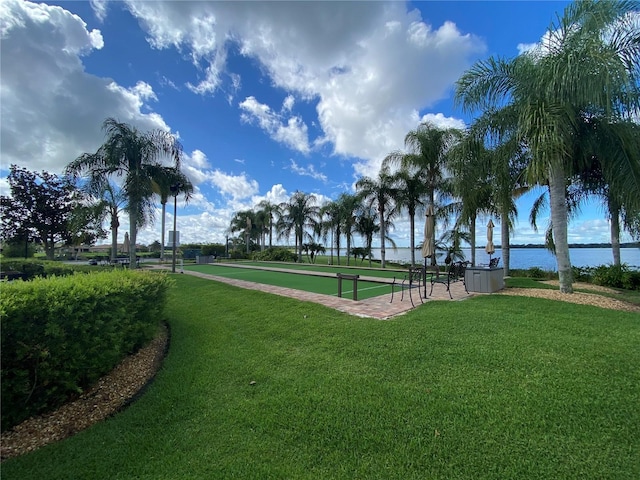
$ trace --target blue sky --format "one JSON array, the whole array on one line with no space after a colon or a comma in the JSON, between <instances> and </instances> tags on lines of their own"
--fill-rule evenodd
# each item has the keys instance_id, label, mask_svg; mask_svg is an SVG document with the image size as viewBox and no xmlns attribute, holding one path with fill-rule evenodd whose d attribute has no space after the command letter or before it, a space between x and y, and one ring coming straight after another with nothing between
<instances>
[{"instance_id":1,"label":"blue sky","mask_svg":"<svg viewBox=\"0 0 640 480\"><path fill-rule=\"evenodd\" d=\"M1 41L1 186L4 191L9 164L58 173L82 152L94 152L104 139L100 123L111 116L145 130L161 127L178 135L186 153L183 170L197 187L189 205L178 204L178 226L182 242L222 242L234 212L251 208L262 200L281 203L297 190L315 194L320 204L352 189L356 180L364 175L375 177L384 156L402 147L405 134L426 119L440 125L464 127L473 118L452 106L453 82L475 61L493 55L512 57L538 40L568 2L545 1L341 2L166 2L107 1L34 3L14 0L0 2ZM591 204L569 225L570 243L608 242L610 229L601 209ZM528 224L531 195L519 201L519 219L511 243L543 243L545 217L537 234ZM408 221L398 220L392 235L400 247L409 245ZM139 232L140 244L160 239L159 213L154 224ZM495 241L500 243L499 224L496 219ZM121 236L129 226L122 217ZM489 218L478 220L482 228Z\"/></svg>"}]
</instances>

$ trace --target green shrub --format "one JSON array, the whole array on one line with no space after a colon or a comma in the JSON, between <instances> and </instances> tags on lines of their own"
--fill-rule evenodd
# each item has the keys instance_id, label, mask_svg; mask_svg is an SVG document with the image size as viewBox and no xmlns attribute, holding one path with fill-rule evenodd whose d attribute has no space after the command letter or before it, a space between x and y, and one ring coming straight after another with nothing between
<instances>
[{"instance_id":1,"label":"green shrub","mask_svg":"<svg viewBox=\"0 0 640 480\"><path fill-rule=\"evenodd\" d=\"M603 286L614 288L622 288L630 290L636 290L640 289L640 271L630 269L627 264L623 264L619 265L601 265L593 269L592 278L592 283Z\"/></svg>"},{"instance_id":2,"label":"green shrub","mask_svg":"<svg viewBox=\"0 0 640 480\"><path fill-rule=\"evenodd\" d=\"M41 260L31 259L19 259L7 260L3 259L1 266L2 271L16 271L24 273L26 275L26 279L31 279L40 276L45 276L45 263L54 263Z\"/></svg>"},{"instance_id":3,"label":"green shrub","mask_svg":"<svg viewBox=\"0 0 640 480\"><path fill-rule=\"evenodd\" d=\"M38 278L28 282L13 282L3 285L0 300L1 334L1 356L2 430L7 429L32 415L55 408L96 381L101 376L109 371L125 356L133 352L151 339L162 316L170 280L163 274L125 270L62 277Z\"/></svg>"},{"instance_id":4,"label":"green shrub","mask_svg":"<svg viewBox=\"0 0 640 480\"><path fill-rule=\"evenodd\" d=\"M265 250L261 252L257 252L253 253L252 258L253 260L262 261L275 261L292 262L296 262L297 258L297 255L286 248L282 247L273 247Z\"/></svg>"},{"instance_id":5,"label":"green shrub","mask_svg":"<svg viewBox=\"0 0 640 480\"><path fill-rule=\"evenodd\" d=\"M572 272L573 280L577 282L581 282L590 283L592 282L593 271L593 267L578 267L572 266Z\"/></svg>"},{"instance_id":6,"label":"green shrub","mask_svg":"<svg viewBox=\"0 0 640 480\"><path fill-rule=\"evenodd\" d=\"M36 247L34 243L28 243L25 247L25 243L21 241L19 242L11 241L3 243L2 250L2 255L4 259L9 258L25 258L25 253L28 258L33 257L36 251Z\"/></svg>"}]
</instances>

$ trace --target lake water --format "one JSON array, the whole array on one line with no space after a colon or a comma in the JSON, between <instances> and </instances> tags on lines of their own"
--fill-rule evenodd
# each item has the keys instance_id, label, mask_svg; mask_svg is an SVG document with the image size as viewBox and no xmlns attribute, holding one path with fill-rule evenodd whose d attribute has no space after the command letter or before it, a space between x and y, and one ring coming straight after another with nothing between
<instances>
[{"instance_id":1,"label":"lake water","mask_svg":"<svg viewBox=\"0 0 640 480\"><path fill-rule=\"evenodd\" d=\"M557 271L557 265L556 258L546 249L542 248L510 248L510 269L526 269L537 267L547 271ZM578 267L592 267L602 265L608 265L613 263L613 257L611 248L570 248L570 255L571 265ZM625 263L631 267L640 268L640 248L621 248L621 262ZM399 248L395 251L391 248L386 248L386 260L409 263L411 259L410 248ZM489 255L481 248L477 248L476 253L476 264L485 264L489 262ZM462 249L466 259L471 260L471 249ZM380 259L380 249L373 248L374 259ZM497 249L492 257L502 257L501 249ZM416 255L416 261L423 261L418 249ZM444 256L437 261L443 265ZM327 249L326 255L330 253Z\"/></svg>"}]
</instances>

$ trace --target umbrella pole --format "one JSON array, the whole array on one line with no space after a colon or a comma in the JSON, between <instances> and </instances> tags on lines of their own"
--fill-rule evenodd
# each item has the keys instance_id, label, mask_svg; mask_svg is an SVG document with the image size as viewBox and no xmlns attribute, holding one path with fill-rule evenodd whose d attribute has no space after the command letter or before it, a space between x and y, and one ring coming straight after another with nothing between
<instances>
[{"instance_id":1,"label":"umbrella pole","mask_svg":"<svg viewBox=\"0 0 640 480\"><path fill-rule=\"evenodd\" d=\"M427 259L428 258L424 257L424 261L423 278L424 295L423 298L427 299L426 288L426 273L427 263Z\"/></svg>"}]
</instances>

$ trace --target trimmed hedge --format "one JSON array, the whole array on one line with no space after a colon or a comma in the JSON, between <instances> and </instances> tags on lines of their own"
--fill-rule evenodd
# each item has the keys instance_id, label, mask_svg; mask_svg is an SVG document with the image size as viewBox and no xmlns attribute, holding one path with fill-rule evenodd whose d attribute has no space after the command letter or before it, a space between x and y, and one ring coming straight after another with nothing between
<instances>
[{"instance_id":1,"label":"trimmed hedge","mask_svg":"<svg viewBox=\"0 0 640 480\"><path fill-rule=\"evenodd\" d=\"M80 393L117 365L127 355L132 353L152 339L162 318L168 289L172 281L164 274L124 270L87 274L78 274L65 277L37 278L28 282L12 282L3 284L0 299L1 337L1 360L2 430L8 429L30 416L56 408L73 396Z\"/></svg>"}]
</instances>

